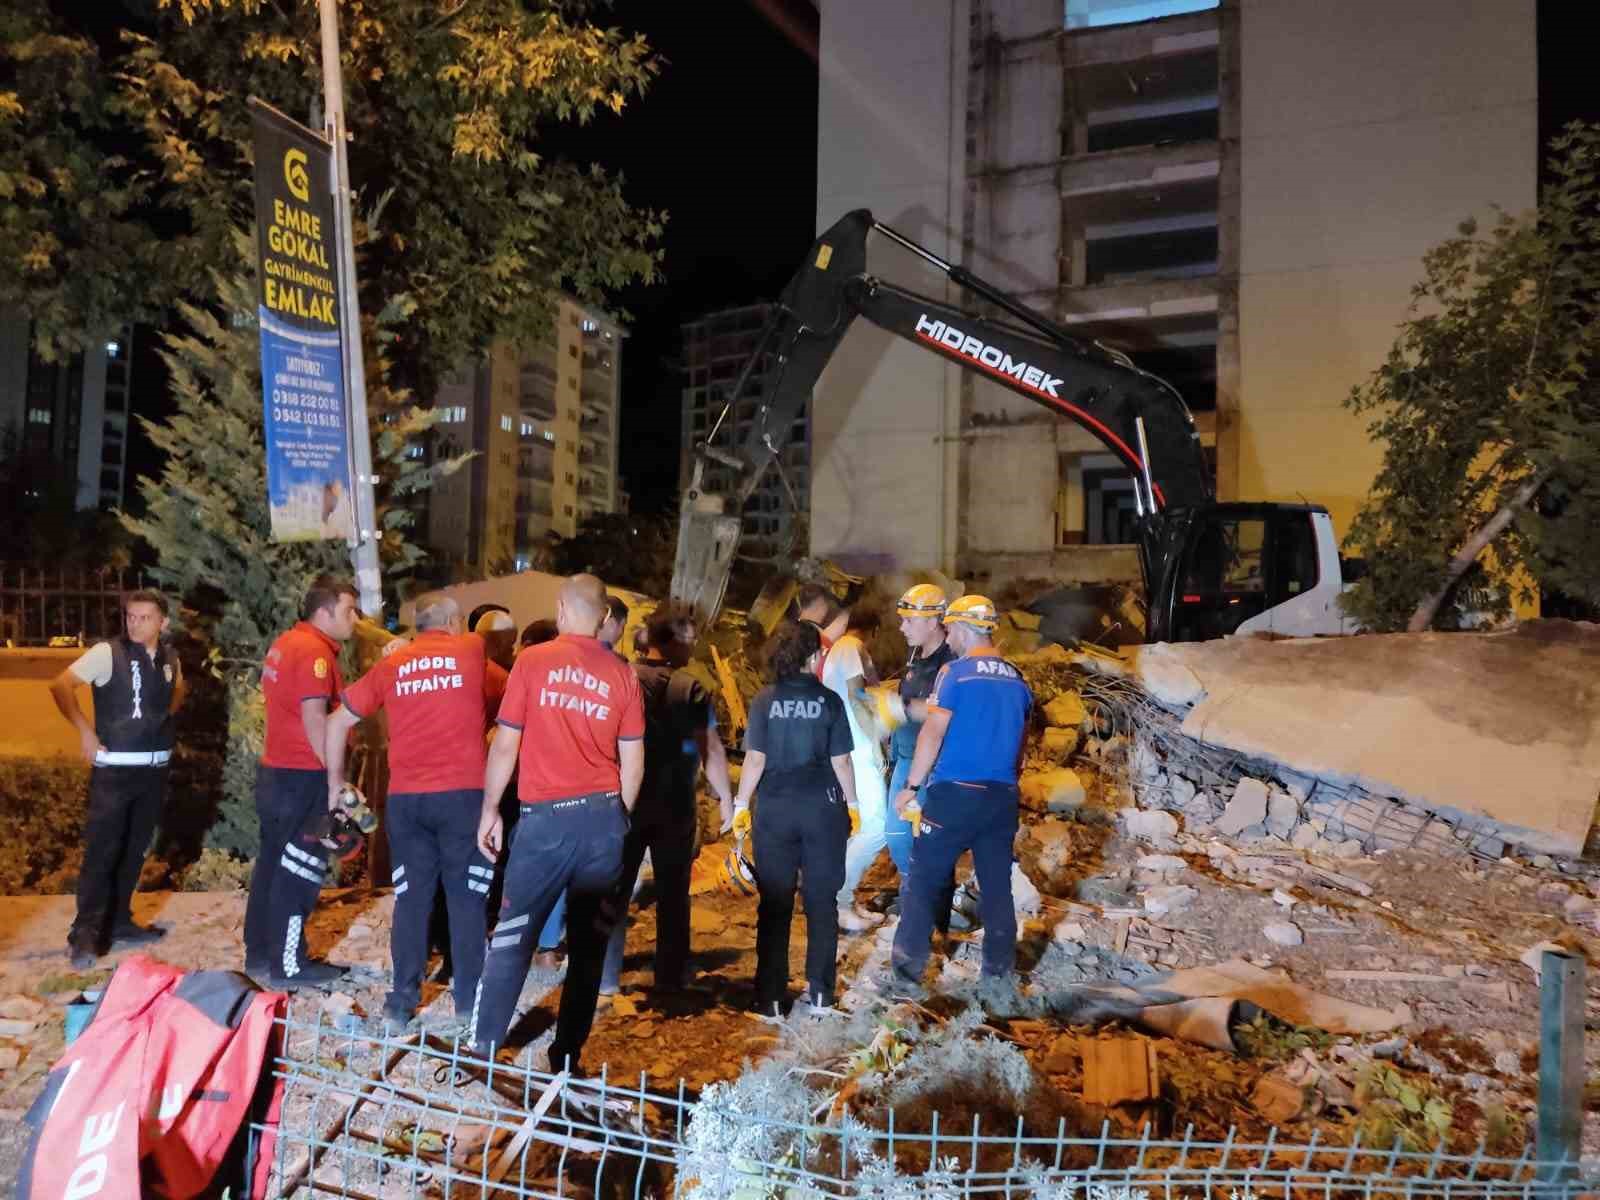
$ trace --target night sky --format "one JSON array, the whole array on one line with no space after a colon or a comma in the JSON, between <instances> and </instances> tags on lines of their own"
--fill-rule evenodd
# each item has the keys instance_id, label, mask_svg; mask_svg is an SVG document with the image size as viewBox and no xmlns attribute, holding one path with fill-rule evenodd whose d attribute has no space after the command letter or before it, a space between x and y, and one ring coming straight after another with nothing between
<instances>
[{"instance_id":1,"label":"night sky","mask_svg":"<svg viewBox=\"0 0 1600 1200\"><path fill-rule=\"evenodd\" d=\"M801 261L815 228L817 66L798 42L815 38L815 10L807 0L701 0L695 3L619 0L597 19L644 35L668 62L645 97L630 102L621 117L601 116L586 128L557 130L544 150L623 172L632 203L668 211L663 283L625 290L613 306L627 311L631 332L623 357L621 469L636 512L674 511L676 500L681 381L676 360L681 322L716 309L774 297ZM1571 118L1600 119L1600 101L1592 84L1583 7L1566 0L1539 0L1540 137L1542 145ZM162 373L147 338L137 364L139 408L158 417L166 407ZM135 445L132 465L137 473L159 471L153 446ZM782 31L784 22L810 24L797 38Z\"/></svg>"},{"instance_id":2,"label":"night sky","mask_svg":"<svg viewBox=\"0 0 1600 1200\"><path fill-rule=\"evenodd\" d=\"M645 0L620 0L604 23L641 32L668 63L643 99L631 102L620 118L599 119L572 138L568 153L625 173L627 195L635 205L668 210L663 284L629 289L615 298L632 320L623 354L621 471L635 512L676 511L681 380L677 364L680 324L708 311L773 298L798 267L815 233L817 64L752 0L703 0L690 4ZM802 17L816 14L805 0L770 7Z\"/></svg>"}]
</instances>

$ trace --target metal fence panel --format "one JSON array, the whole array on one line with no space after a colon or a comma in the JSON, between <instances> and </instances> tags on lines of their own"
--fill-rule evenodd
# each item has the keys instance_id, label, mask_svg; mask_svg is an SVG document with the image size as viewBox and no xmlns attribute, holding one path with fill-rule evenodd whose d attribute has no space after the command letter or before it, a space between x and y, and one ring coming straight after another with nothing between
<instances>
[{"instance_id":1,"label":"metal fence panel","mask_svg":"<svg viewBox=\"0 0 1600 1200\"><path fill-rule=\"evenodd\" d=\"M272 1171L271 1195L379 1197L693 1197L699 1200L758 1200L762 1198L935 1200L1009 1196L1018 1200L1125 1200L1128 1189L1154 1197L1402 1197L1489 1200L1517 1196L1561 1200L1600 1188L1594 1165L1537 1161L1531 1148L1518 1158L1373 1146L1285 1141L1274 1128L1264 1142L1196 1141L1192 1135L1113 1137L1108 1123L1090 1137L1061 1127L1052 1138L979 1128L914 1132L845 1123L794 1122L720 1108L686 1092L651 1092L640 1079L581 1078L473 1057L456 1034L396 1033L353 1024L336 1027L320 1009L312 1017L290 1014L276 1071L286 1088Z\"/></svg>"}]
</instances>

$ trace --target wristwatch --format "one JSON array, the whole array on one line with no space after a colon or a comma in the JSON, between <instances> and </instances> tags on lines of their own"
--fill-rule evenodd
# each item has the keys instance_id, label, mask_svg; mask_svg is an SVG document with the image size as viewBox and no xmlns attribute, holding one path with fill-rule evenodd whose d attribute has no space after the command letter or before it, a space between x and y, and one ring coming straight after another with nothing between
<instances>
[{"instance_id":1,"label":"wristwatch","mask_svg":"<svg viewBox=\"0 0 1600 1200\"><path fill-rule=\"evenodd\" d=\"M921 783L914 783L908 780L906 782L905 786L908 790L919 791L925 785L925 781Z\"/></svg>"}]
</instances>

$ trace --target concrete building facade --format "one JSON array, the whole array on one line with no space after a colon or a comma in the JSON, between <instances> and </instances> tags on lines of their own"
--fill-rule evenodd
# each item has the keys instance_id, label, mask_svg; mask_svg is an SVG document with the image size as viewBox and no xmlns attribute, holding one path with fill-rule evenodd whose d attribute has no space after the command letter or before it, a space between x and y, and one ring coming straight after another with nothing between
<instances>
[{"instance_id":1,"label":"concrete building facade","mask_svg":"<svg viewBox=\"0 0 1600 1200\"><path fill-rule=\"evenodd\" d=\"M1342 534L1368 486L1380 453L1341 402L1385 357L1428 248L1451 235L1462 219L1535 203L1537 92L1534 0L1357 0L1334 6L1311 0L894 0L866 5L821 0L818 229L857 206L1083 335L1121 349L1180 388L1197 420L1223 499L1314 500L1328 505ZM813 395L812 549L860 569L934 565L960 575L1029 573L1093 580L1128 575L1132 493L1126 476L1094 437L989 382L873 328L857 326L847 337ZM896 246L875 242L867 269L895 283L981 313L985 308Z\"/></svg>"},{"instance_id":2,"label":"concrete building facade","mask_svg":"<svg viewBox=\"0 0 1600 1200\"><path fill-rule=\"evenodd\" d=\"M428 504L428 540L433 552L469 574L504 573L532 566L549 535L572 537L585 517L626 509L617 469L621 352L625 332L613 318L564 297L551 330L528 348L497 341L482 361L461 369L442 384L433 403L439 415L433 452L436 459L476 450L475 458L434 485Z\"/></svg>"},{"instance_id":3,"label":"concrete building facade","mask_svg":"<svg viewBox=\"0 0 1600 1200\"><path fill-rule=\"evenodd\" d=\"M46 361L35 350L29 321L20 314L0 314L0 433L14 440L17 454L51 459L65 475L75 478L75 503L78 510L118 508L124 504L129 486L127 455L131 415L133 328L124 326L92 341L86 349L57 362Z\"/></svg>"},{"instance_id":4,"label":"concrete building facade","mask_svg":"<svg viewBox=\"0 0 1600 1200\"><path fill-rule=\"evenodd\" d=\"M750 375L745 391L729 415L720 417L741 372L757 348L772 305L761 303L709 313L682 326L684 376L680 465L680 492L689 485L693 448L706 442L725 450L742 444L750 429L757 397L777 365L775 356L765 354ZM777 469L769 469L745 506L741 553L752 556L783 555L791 548L796 532L796 519L810 512L810 412L804 412L794 422ZM711 468L704 479L708 489L721 492L733 484L729 470Z\"/></svg>"}]
</instances>

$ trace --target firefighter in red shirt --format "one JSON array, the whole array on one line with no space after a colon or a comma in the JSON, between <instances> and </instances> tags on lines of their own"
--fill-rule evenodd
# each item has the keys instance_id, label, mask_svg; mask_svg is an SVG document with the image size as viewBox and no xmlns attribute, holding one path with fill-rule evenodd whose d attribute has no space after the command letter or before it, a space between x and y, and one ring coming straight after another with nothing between
<instances>
[{"instance_id":1,"label":"firefighter in red shirt","mask_svg":"<svg viewBox=\"0 0 1600 1200\"><path fill-rule=\"evenodd\" d=\"M324 746L329 804L334 805L344 784L345 749L351 729L382 709L388 712L389 782L385 813L392 855L395 904L390 946L395 979L382 1011L385 1019L401 1027L409 1023L418 1005L428 954L428 926L435 892L442 881L447 907L457 1017L469 1014L481 969L487 922L485 901L493 874L492 862L477 850L477 828L482 803L485 751L482 731L488 695L484 640L465 632L458 603L447 596L424 597L416 606L416 636L401 650L390 655L342 693L343 706L328 719Z\"/></svg>"},{"instance_id":2,"label":"firefighter in red shirt","mask_svg":"<svg viewBox=\"0 0 1600 1200\"><path fill-rule=\"evenodd\" d=\"M593 1021L616 887L622 868L623 840L643 776L645 726L640 685L632 669L595 638L608 610L603 584L592 575L577 575L564 582L558 603L556 640L525 650L516 660L498 716L499 727L489 754L478 836L483 853L497 857L503 849L499 800L515 765L519 774L520 821L506 870L504 899L484 963L471 1034L475 1051L487 1055L505 1040L535 947L536 936L564 890L568 901L569 958L549 1062L575 1069Z\"/></svg>"},{"instance_id":3,"label":"firefighter in red shirt","mask_svg":"<svg viewBox=\"0 0 1600 1200\"><path fill-rule=\"evenodd\" d=\"M343 687L337 660L341 645L352 636L358 616L356 588L349 581L323 575L313 581L304 597L300 620L271 645L262 668L265 720L264 747L257 774L256 803L260 825L260 846L251 879L244 925L246 972L280 990L329 984L344 974L341 967L308 959L303 926L317 900L328 867L327 853L318 836L330 804L322 750L328 714Z\"/></svg>"}]
</instances>

